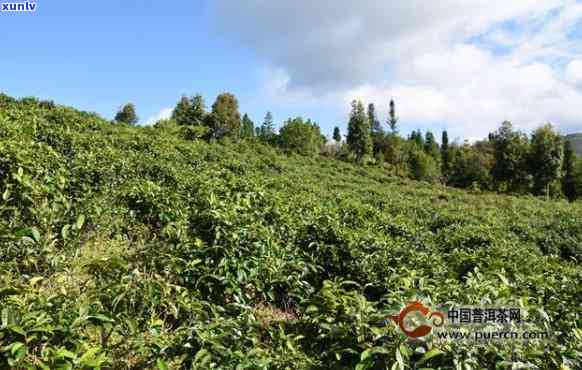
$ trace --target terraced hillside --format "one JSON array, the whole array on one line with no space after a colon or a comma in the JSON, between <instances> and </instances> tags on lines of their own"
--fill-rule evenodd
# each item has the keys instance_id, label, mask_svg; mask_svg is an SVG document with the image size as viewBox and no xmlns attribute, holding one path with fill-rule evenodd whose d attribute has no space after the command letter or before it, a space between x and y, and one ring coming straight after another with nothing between
<instances>
[{"instance_id":1,"label":"terraced hillside","mask_svg":"<svg viewBox=\"0 0 582 370\"><path fill-rule=\"evenodd\" d=\"M390 177L378 167L359 167L332 159L285 155L255 142L211 143L184 140L173 130L113 125L94 115L31 100L15 101L3 96L0 105L0 368L205 369L322 369L511 368L513 362L541 369L582 368L582 341L580 314L582 294L582 204L474 193ZM524 319L552 333L547 342L438 343L432 335L412 342L388 318L414 299L435 306L457 305L521 307L527 315Z\"/></svg>"}]
</instances>

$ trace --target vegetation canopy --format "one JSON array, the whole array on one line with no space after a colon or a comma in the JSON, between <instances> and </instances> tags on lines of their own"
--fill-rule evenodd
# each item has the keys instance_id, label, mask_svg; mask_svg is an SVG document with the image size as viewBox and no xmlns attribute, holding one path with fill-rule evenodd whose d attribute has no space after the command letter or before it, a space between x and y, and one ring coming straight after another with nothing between
<instances>
[{"instance_id":1,"label":"vegetation canopy","mask_svg":"<svg viewBox=\"0 0 582 370\"><path fill-rule=\"evenodd\" d=\"M377 152L395 167L362 166L318 154L319 128L310 121L291 119L281 131L285 147L267 145L265 138L273 139L271 115L259 129L263 137L251 138L251 121L246 119L242 139L237 101L225 94L212 106L212 136L231 136L228 140L207 140L184 136L184 128L197 128L207 119L201 99L182 98L173 118L150 127L111 124L94 114L32 99L17 100L0 94L0 369L435 369L507 369L517 362L530 369L581 369L582 333L580 326L580 298L582 294L582 203L458 189L397 177L399 169L408 170L409 158L416 178L438 182L441 153L433 144L410 151L408 140L388 133L386 150ZM527 320L551 332L551 341L521 342L436 343L432 337L410 342L387 318L398 313L408 302L419 299L432 304L488 305L523 308ZM527 164L528 155L497 155L498 148L519 148L524 140L507 128L490 142L461 149L459 155L450 154L452 179L464 185L471 180L457 176L463 167L486 183L489 172L474 169L473 149L507 161L493 172L501 186L515 184L508 171ZM362 157L371 155L371 129L362 103L354 103L347 143ZM542 186L552 179L555 167L550 163L537 180ZM536 143L553 146L556 138L540 132ZM310 156L288 153L291 147Z\"/></svg>"}]
</instances>

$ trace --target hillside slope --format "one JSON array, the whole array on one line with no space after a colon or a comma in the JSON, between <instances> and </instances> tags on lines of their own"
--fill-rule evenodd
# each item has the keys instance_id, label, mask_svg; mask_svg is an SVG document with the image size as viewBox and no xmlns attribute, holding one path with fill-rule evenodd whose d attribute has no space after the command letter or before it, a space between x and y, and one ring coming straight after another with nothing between
<instances>
[{"instance_id":1,"label":"hillside slope","mask_svg":"<svg viewBox=\"0 0 582 370\"><path fill-rule=\"evenodd\" d=\"M577 155L582 156L582 133L578 133L580 134L574 134L568 135L566 136L566 140L570 141L572 143L574 150L577 154Z\"/></svg>"},{"instance_id":2,"label":"hillside slope","mask_svg":"<svg viewBox=\"0 0 582 370\"><path fill-rule=\"evenodd\" d=\"M433 367L495 368L512 358L544 368L580 368L582 345L580 321L582 224L582 205L468 192L388 177L380 168L361 168L335 160L282 155L270 147L254 143L212 143L185 141L168 130L111 125L94 115L35 101L17 102L0 95L0 311L0 368L20 368L26 365L49 368L143 368L354 369ZM433 337L421 342L408 342L396 326L384 320L415 298L436 306L449 304L521 307L528 312L527 321L552 330L552 337L547 343L436 343Z\"/></svg>"}]
</instances>

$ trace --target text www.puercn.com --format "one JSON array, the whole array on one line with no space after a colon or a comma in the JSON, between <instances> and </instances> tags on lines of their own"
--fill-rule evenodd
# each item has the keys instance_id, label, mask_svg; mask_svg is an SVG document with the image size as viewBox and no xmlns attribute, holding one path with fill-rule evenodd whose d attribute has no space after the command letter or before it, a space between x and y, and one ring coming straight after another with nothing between
<instances>
[{"instance_id":1,"label":"text www.puercn.com","mask_svg":"<svg viewBox=\"0 0 582 370\"><path fill-rule=\"evenodd\" d=\"M0 12L35 12L37 7L37 3L35 2L30 2L26 1L28 2L0 2Z\"/></svg>"}]
</instances>

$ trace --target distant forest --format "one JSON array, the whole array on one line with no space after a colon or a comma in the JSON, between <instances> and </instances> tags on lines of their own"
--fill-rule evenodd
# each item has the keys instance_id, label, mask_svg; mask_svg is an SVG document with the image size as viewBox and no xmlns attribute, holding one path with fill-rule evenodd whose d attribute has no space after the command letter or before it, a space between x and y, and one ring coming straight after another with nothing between
<instances>
[{"instance_id":1,"label":"distant forest","mask_svg":"<svg viewBox=\"0 0 582 370\"><path fill-rule=\"evenodd\" d=\"M567 199L573 201L582 197L582 159L578 158L582 150L582 134L561 136L549 122L528 134L515 129L511 122L505 121L496 131L492 132L483 140L472 143L450 142L447 131L439 132L440 142L433 132L416 130L406 137L399 134L399 119L394 99L389 102L389 114L386 122L379 121L374 102L364 105L361 101L353 100L345 134L335 126L331 140L325 136L316 122L302 117L290 118L284 121L277 131L272 112L267 112L263 121L259 123L253 122L247 114L240 114L238 99L232 93L222 93L208 110L204 98L200 95L182 97L175 106L171 118L158 121L154 124L155 128L174 131L186 139L195 140L254 140L269 144L288 152L293 152L308 156L322 155L366 166L380 166L393 175L477 191L493 191L502 193L523 194ZM138 118L134 104L128 103L119 109L112 123L137 124ZM2 99L13 99L3 94Z\"/></svg>"},{"instance_id":2,"label":"distant forest","mask_svg":"<svg viewBox=\"0 0 582 370\"><path fill-rule=\"evenodd\" d=\"M218 96L208 112L203 96L182 97L175 107L171 118L158 121L154 126L161 129L175 130L188 139L216 140L225 138L262 141L285 150L306 155L324 155L365 165L381 166L393 174L417 180L443 184L454 187L518 194L528 194L573 200L582 197L582 161L576 156L582 149L582 135L573 135L565 139L549 123L528 134L515 129L511 122L506 121L485 139L474 143L450 143L447 131L440 132L440 143L433 132L416 130L406 137L399 134L399 120L394 99L389 102L390 111L386 122L380 122L373 102L366 106L360 101L353 100L346 133L342 133L339 127L335 127L332 141L323 135L317 123L302 117L288 118L277 131L273 115L268 111L263 121L257 125L247 114L241 115L236 97L228 92ZM137 121L134 104L126 104L117 114L116 121L135 125Z\"/></svg>"}]
</instances>

